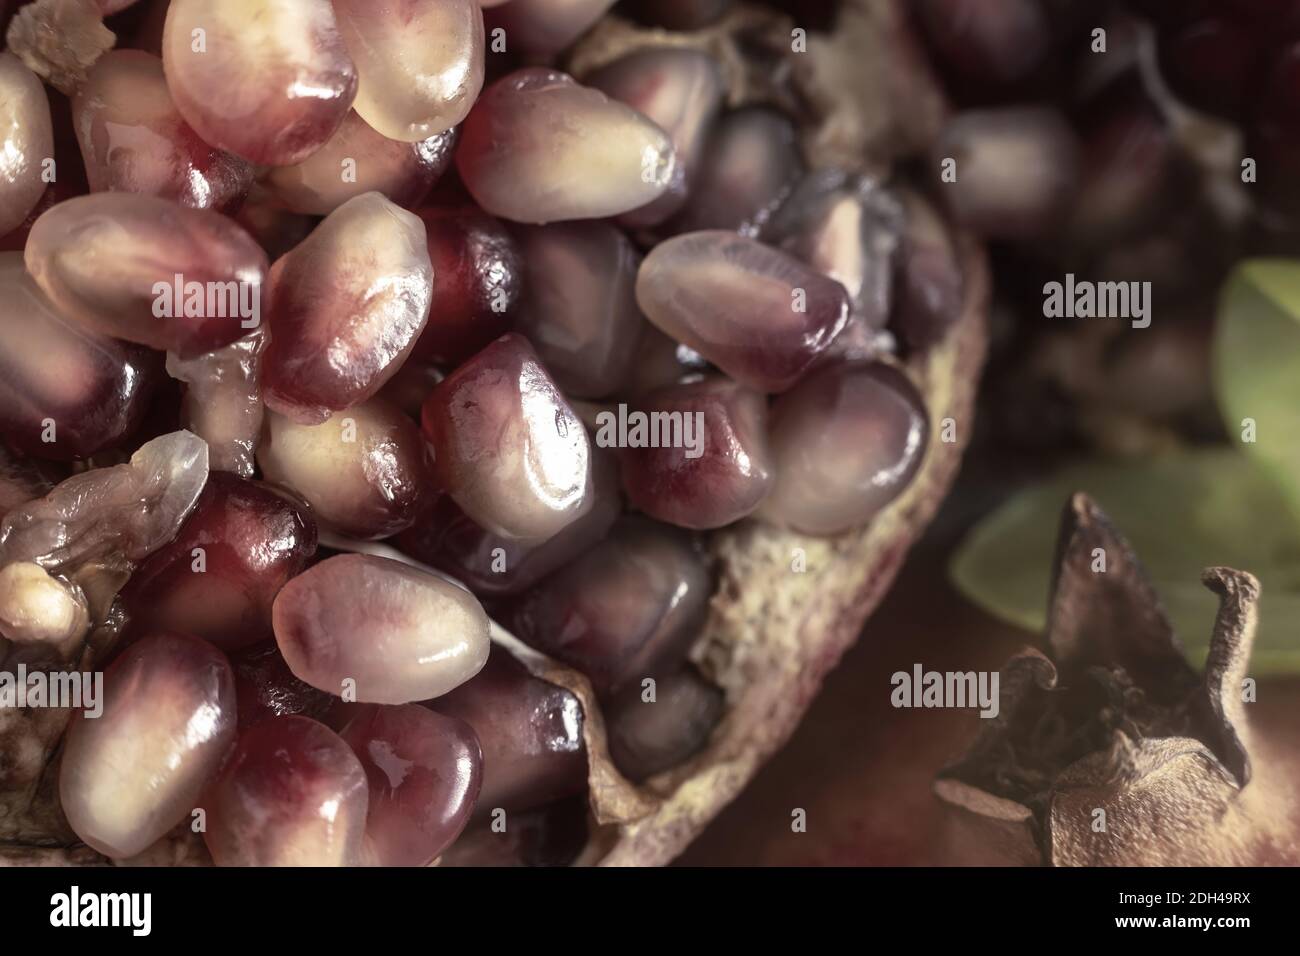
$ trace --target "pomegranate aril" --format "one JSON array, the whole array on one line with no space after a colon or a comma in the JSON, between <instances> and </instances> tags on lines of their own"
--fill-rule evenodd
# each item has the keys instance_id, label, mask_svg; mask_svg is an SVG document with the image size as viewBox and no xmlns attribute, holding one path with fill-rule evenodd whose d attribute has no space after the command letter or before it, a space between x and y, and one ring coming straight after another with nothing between
<instances>
[{"instance_id":1,"label":"pomegranate aril","mask_svg":"<svg viewBox=\"0 0 1300 956\"><path fill-rule=\"evenodd\" d=\"M90 191L73 124L71 100L56 91L47 90L53 127L53 154L54 166L50 169L53 179L21 224L5 235L0 235L0 251L23 251L32 226L48 210L69 199L85 195Z\"/></svg>"},{"instance_id":2,"label":"pomegranate aril","mask_svg":"<svg viewBox=\"0 0 1300 956\"><path fill-rule=\"evenodd\" d=\"M905 191L903 198L906 215L906 224L901 253L898 302L892 325L905 344L914 349L926 349L937 343L961 315L963 280L952 233L938 212L921 195Z\"/></svg>"},{"instance_id":3,"label":"pomegranate aril","mask_svg":"<svg viewBox=\"0 0 1300 956\"><path fill-rule=\"evenodd\" d=\"M488 618L475 598L460 587L399 562L359 553L331 557L286 583L273 604L273 622L278 645L294 673L313 687L341 695L346 688L355 690L355 700L366 703L405 703L438 697L474 676L483 666L489 650Z\"/></svg>"},{"instance_id":4,"label":"pomegranate aril","mask_svg":"<svg viewBox=\"0 0 1300 956\"><path fill-rule=\"evenodd\" d=\"M1054 47L1051 25L1039 0L919 0L914 9L926 36L937 55L940 65L952 76L955 92L970 95L971 88L984 93L1001 90L1026 79L1047 60Z\"/></svg>"},{"instance_id":5,"label":"pomegranate aril","mask_svg":"<svg viewBox=\"0 0 1300 956\"><path fill-rule=\"evenodd\" d=\"M672 180L667 191L654 201L623 216L621 220L628 227L639 228L659 224L683 206L691 188L690 180L723 100L724 91L721 67L711 55L690 48L665 46L643 48L623 56L585 77L586 84L630 106L651 120L667 133L672 142L676 158Z\"/></svg>"},{"instance_id":6,"label":"pomegranate aril","mask_svg":"<svg viewBox=\"0 0 1300 956\"><path fill-rule=\"evenodd\" d=\"M267 406L304 424L315 424L374 395L404 362L425 323L430 305L433 275L422 221L373 191L351 199L328 216L305 241L274 263L270 272L271 340L262 360L263 393Z\"/></svg>"},{"instance_id":7,"label":"pomegranate aril","mask_svg":"<svg viewBox=\"0 0 1300 956\"><path fill-rule=\"evenodd\" d=\"M804 168L798 147L794 125L781 113L762 107L747 107L726 113L719 119L702 154L692 168L692 187L686 204L679 217L670 224L675 232L723 229L754 237L793 187Z\"/></svg>"},{"instance_id":8,"label":"pomegranate aril","mask_svg":"<svg viewBox=\"0 0 1300 956\"><path fill-rule=\"evenodd\" d=\"M0 237L21 226L46 191L47 183L43 176L46 160L54 160L54 135L49 101L40 79L10 52L0 51L0 158Z\"/></svg>"},{"instance_id":9,"label":"pomegranate aril","mask_svg":"<svg viewBox=\"0 0 1300 956\"><path fill-rule=\"evenodd\" d=\"M623 509L617 463L613 454L595 449L592 466L592 508L555 535L539 543L503 537L486 530L469 518L449 496L440 495L431 507L426 508L413 527L402 533L395 541L404 552L451 575L481 597L494 597L520 593L583 553L605 536Z\"/></svg>"},{"instance_id":10,"label":"pomegranate aril","mask_svg":"<svg viewBox=\"0 0 1300 956\"><path fill-rule=\"evenodd\" d=\"M1079 180L1065 229L1069 241L1097 248L1149 230L1184 197L1197 189L1192 165L1158 105L1144 97L1137 80L1121 83L1095 103L1081 131L1083 139Z\"/></svg>"},{"instance_id":11,"label":"pomegranate aril","mask_svg":"<svg viewBox=\"0 0 1300 956\"><path fill-rule=\"evenodd\" d=\"M637 278L637 300L646 317L670 337L691 347L739 382L764 392L781 392L793 385L831 344L849 320L850 300L842 284L815 272L787 254L751 239L723 231L702 231L672 238L655 247L643 262Z\"/></svg>"},{"instance_id":12,"label":"pomegranate aril","mask_svg":"<svg viewBox=\"0 0 1300 956\"><path fill-rule=\"evenodd\" d=\"M209 447L210 465L214 470L228 471L247 478L254 474L255 453L264 417L260 386L261 356L266 344L265 329L261 328L219 349L186 360L169 353L165 367L171 377L186 384L181 410L184 426L206 441Z\"/></svg>"},{"instance_id":13,"label":"pomegranate aril","mask_svg":"<svg viewBox=\"0 0 1300 956\"><path fill-rule=\"evenodd\" d=\"M676 667L685 656L704 621L712 583L707 569L689 534L641 519L624 519L605 540L509 605L510 629L523 641L585 673L602 695Z\"/></svg>"},{"instance_id":14,"label":"pomegranate aril","mask_svg":"<svg viewBox=\"0 0 1300 956\"><path fill-rule=\"evenodd\" d=\"M261 165L292 165L303 161L331 138L349 111L356 93L358 79L328 0L249 0L245 2L212 4L206 0L171 0L164 29L162 57L168 83L178 110L204 141Z\"/></svg>"},{"instance_id":15,"label":"pomegranate aril","mask_svg":"<svg viewBox=\"0 0 1300 956\"><path fill-rule=\"evenodd\" d=\"M119 193L100 193L68 200L45 213L31 229L24 256L29 272L58 308L91 331L169 351L187 358L227 345L260 324L262 294L268 259L252 237L225 217L211 211L185 208L160 198Z\"/></svg>"},{"instance_id":16,"label":"pomegranate aril","mask_svg":"<svg viewBox=\"0 0 1300 956\"><path fill-rule=\"evenodd\" d=\"M65 739L59 776L60 805L77 835L90 846L114 859L138 854L192 814L207 781L215 774L235 738L236 726L234 678L228 661L215 647L193 637L164 634L143 639L124 650L104 674L102 714L90 719L84 712L74 715Z\"/></svg>"},{"instance_id":17,"label":"pomegranate aril","mask_svg":"<svg viewBox=\"0 0 1300 956\"><path fill-rule=\"evenodd\" d=\"M121 596L133 629L175 631L201 637L226 651L272 638L271 607L277 592L289 579L301 572L316 549L316 525L307 508L265 485L222 472L212 472L201 497L173 540L150 556L134 573Z\"/></svg>"},{"instance_id":18,"label":"pomegranate aril","mask_svg":"<svg viewBox=\"0 0 1300 956\"><path fill-rule=\"evenodd\" d=\"M61 657L69 657L90 627L89 609L86 597L80 588L55 578L34 562L19 561L5 565L0 571L0 636L17 644L40 644Z\"/></svg>"},{"instance_id":19,"label":"pomegranate aril","mask_svg":"<svg viewBox=\"0 0 1300 956\"><path fill-rule=\"evenodd\" d=\"M340 31L357 67L359 80L354 107L361 118L385 137L404 142L419 142L441 133L463 121L482 88L484 67L484 18L475 0L333 0Z\"/></svg>"},{"instance_id":20,"label":"pomegranate aril","mask_svg":"<svg viewBox=\"0 0 1300 956\"><path fill-rule=\"evenodd\" d=\"M1161 71L1175 93L1193 106L1230 119L1240 118L1253 102L1262 86L1263 72L1267 67L1267 44L1273 37L1261 42L1248 25L1229 15L1194 18L1182 27L1164 32L1157 45Z\"/></svg>"},{"instance_id":21,"label":"pomegranate aril","mask_svg":"<svg viewBox=\"0 0 1300 956\"><path fill-rule=\"evenodd\" d=\"M100 59L73 99L74 123L91 190L96 192L113 191L159 196L193 208L231 211L244 199L253 180L253 167L246 160L205 143L177 112L164 76L161 58L138 50L113 50Z\"/></svg>"},{"instance_id":22,"label":"pomegranate aril","mask_svg":"<svg viewBox=\"0 0 1300 956\"><path fill-rule=\"evenodd\" d=\"M456 138L455 130L446 131L417 142L401 142L384 137L369 126L356 112L351 111L333 137L319 150L297 165L272 168L263 179L264 186L290 210L302 214L327 215L349 200L367 192L380 192L396 205L412 210L424 199L451 162Z\"/></svg>"},{"instance_id":23,"label":"pomegranate aril","mask_svg":"<svg viewBox=\"0 0 1300 956\"><path fill-rule=\"evenodd\" d=\"M523 261L516 241L500 221L468 204L451 207L431 207L418 213L426 227L428 248L434 274L430 316L411 354L423 360L457 366L511 329L523 291Z\"/></svg>"},{"instance_id":24,"label":"pomegranate aril","mask_svg":"<svg viewBox=\"0 0 1300 956\"><path fill-rule=\"evenodd\" d=\"M614 4L615 0L511 0L487 15L488 29L500 28L505 31L509 50L543 55L556 53L564 49L595 23Z\"/></svg>"},{"instance_id":25,"label":"pomegranate aril","mask_svg":"<svg viewBox=\"0 0 1300 956\"><path fill-rule=\"evenodd\" d=\"M512 814L586 791L587 761L582 731L584 716L580 700L568 690L531 675L524 665L500 645L493 647L485 667L475 678L425 706L471 726L482 748L483 776L479 805L480 815L503 809Z\"/></svg>"},{"instance_id":26,"label":"pomegranate aril","mask_svg":"<svg viewBox=\"0 0 1300 956\"><path fill-rule=\"evenodd\" d=\"M623 483L631 504L655 519L686 528L709 529L725 526L755 511L773 482L766 435L767 397L720 376L672 386L650 393L636 402L636 411L644 414L651 430L659 433L646 438L660 447L635 447L631 441L620 453ZM673 434L674 422L681 423L680 435ZM656 429L655 422L669 422L663 429ZM597 442L604 445L598 431Z\"/></svg>"},{"instance_id":27,"label":"pomegranate aril","mask_svg":"<svg viewBox=\"0 0 1300 956\"><path fill-rule=\"evenodd\" d=\"M480 206L492 214L516 221L540 224L554 221L615 216L649 204L670 189L677 160L669 137L659 127L628 106L574 80L566 74L543 68L526 68L490 84L463 125L456 163L464 184Z\"/></svg>"},{"instance_id":28,"label":"pomegranate aril","mask_svg":"<svg viewBox=\"0 0 1300 956\"><path fill-rule=\"evenodd\" d=\"M356 866L365 861L364 835L368 804L368 787L365 771L349 746L329 728L305 716L285 716L260 722L240 734L236 747L216 780L203 795L202 804L208 815L204 840L217 866Z\"/></svg>"},{"instance_id":29,"label":"pomegranate aril","mask_svg":"<svg viewBox=\"0 0 1300 956\"><path fill-rule=\"evenodd\" d=\"M537 540L550 538L584 514L591 505L591 453L587 432L525 339L513 334L502 337L457 369L435 388L423 407L423 431L434 448L435 472L440 485L475 522L492 532L508 537Z\"/></svg>"},{"instance_id":30,"label":"pomegranate aril","mask_svg":"<svg viewBox=\"0 0 1300 956\"><path fill-rule=\"evenodd\" d=\"M64 570L101 559L113 564L137 563L172 540L202 492L208 477L207 445L191 434L183 431L156 438L138 449L128 463L82 472L59 483L47 496L11 510L0 524L0 567L13 561L33 561L48 569Z\"/></svg>"},{"instance_id":31,"label":"pomegranate aril","mask_svg":"<svg viewBox=\"0 0 1300 956\"><path fill-rule=\"evenodd\" d=\"M27 273L19 253L0 253L0 435L22 452L36 457L67 461L83 458L118 443L137 426L157 375L156 363L143 350L89 333L77 325L67 322Z\"/></svg>"},{"instance_id":32,"label":"pomegranate aril","mask_svg":"<svg viewBox=\"0 0 1300 956\"><path fill-rule=\"evenodd\" d=\"M604 222L581 222L522 228L518 239L525 264L525 300L517 324L566 395L578 398L601 398L625 386L637 359L637 346L644 322L635 298L635 280L641 257L626 236L618 229Z\"/></svg>"},{"instance_id":33,"label":"pomegranate aril","mask_svg":"<svg viewBox=\"0 0 1300 956\"><path fill-rule=\"evenodd\" d=\"M630 686L610 702L606 715L610 755L621 773L636 783L680 765L700 751L723 716L726 706L724 692L705 680L693 668L687 667L679 671L656 679L654 700L645 700L646 691L640 686Z\"/></svg>"},{"instance_id":34,"label":"pomegranate aril","mask_svg":"<svg viewBox=\"0 0 1300 956\"><path fill-rule=\"evenodd\" d=\"M431 486L430 468L423 436L413 421L394 406L379 397L332 416L320 425L303 425L275 413L268 413L257 458L266 479L289 486L304 497L323 526L354 538L373 539L396 534L412 524Z\"/></svg>"},{"instance_id":35,"label":"pomegranate aril","mask_svg":"<svg viewBox=\"0 0 1300 956\"><path fill-rule=\"evenodd\" d=\"M803 180L764 229L764 239L800 259L818 272L841 283L849 294L855 319L870 329L883 329L891 310L893 295L892 278L903 227L903 211L898 201L869 178L851 176L839 170L823 170Z\"/></svg>"},{"instance_id":36,"label":"pomegranate aril","mask_svg":"<svg viewBox=\"0 0 1300 956\"><path fill-rule=\"evenodd\" d=\"M956 222L987 237L1002 239L1031 239L1050 233L1059 223L1077 182L1080 149L1074 133L1057 111L1043 107L1017 107L1005 109L971 111L957 114L948 122L932 150L931 160L938 171L947 160L955 160L955 182L940 182L938 188Z\"/></svg>"},{"instance_id":37,"label":"pomegranate aril","mask_svg":"<svg viewBox=\"0 0 1300 956\"><path fill-rule=\"evenodd\" d=\"M369 794L366 830L369 862L384 866L427 866L457 838L470 819L484 779L484 760L474 730L462 720L438 714L414 704L396 706L364 705L340 733L361 762L368 780Z\"/></svg>"},{"instance_id":38,"label":"pomegranate aril","mask_svg":"<svg viewBox=\"0 0 1300 956\"><path fill-rule=\"evenodd\" d=\"M231 655L231 663L234 671L238 708L238 724L240 731L269 718L298 714L322 721L339 699L308 685L293 674L273 639L243 649Z\"/></svg>"},{"instance_id":39,"label":"pomegranate aril","mask_svg":"<svg viewBox=\"0 0 1300 956\"><path fill-rule=\"evenodd\" d=\"M818 372L775 401L770 412L770 446L775 468L775 482L759 513L765 518L804 533L826 535L842 533L869 520L908 486L926 451L930 425L920 395L904 374L887 365L866 363L844 363Z\"/></svg>"}]
</instances>

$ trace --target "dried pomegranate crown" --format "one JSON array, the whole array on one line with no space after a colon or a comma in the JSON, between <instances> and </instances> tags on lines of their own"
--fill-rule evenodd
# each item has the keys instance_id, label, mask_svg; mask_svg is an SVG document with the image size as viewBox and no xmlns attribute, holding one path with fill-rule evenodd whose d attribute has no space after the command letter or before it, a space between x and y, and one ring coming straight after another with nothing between
<instances>
[{"instance_id":1,"label":"dried pomegranate crown","mask_svg":"<svg viewBox=\"0 0 1300 956\"><path fill-rule=\"evenodd\" d=\"M949 807L949 842L956 861L1054 865L1144 865L1251 862L1295 851L1259 825L1259 813L1269 813L1270 783L1253 785L1244 700L1251 697L1245 677L1257 620L1259 584L1250 574L1225 568L1206 569L1202 582L1221 598L1204 675L1192 670L1138 558L1101 510L1086 496L1078 493L1066 506L1058 540L1045 641L1050 655L1029 647L1006 664L1001 679L1001 710L961 759L941 772L934 791Z\"/></svg>"}]
</instances>

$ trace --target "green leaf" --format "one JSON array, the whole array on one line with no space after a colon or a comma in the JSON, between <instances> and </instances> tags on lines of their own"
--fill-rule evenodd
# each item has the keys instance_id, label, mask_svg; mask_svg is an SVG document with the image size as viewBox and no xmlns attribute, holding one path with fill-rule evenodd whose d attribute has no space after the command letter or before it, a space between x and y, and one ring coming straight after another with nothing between
<instances>
[{"instance_id":1,"label":"green leaf","mask_svg":"<svg viewBox=\"0 0 1300 956\"><path fill-rule=\"evenodd\" d=\"M1232 273L1221 296L1213 354L1215 390L1229 436L1266 467L1285 491L1296 514L1300 514L1300 262L1276 259L1259 259L1242 262ZM1254 423L1254 441L1244 440L1249 421Z\"/></svg>"},{"instance_id":2,"label":"green leaf","mask_svg":"<svg viewBox=\"0 0 1300 956\"><path fill-rule=\"evenodd\" d=\"M961 592L991 613L1040 634L1044 628L1052 559L1060 515L1071 493L1082 490L1093 497L1132 544L1157 589L1193 666L1202 667L1217 609L1216 597L1199 583L1202 569L1219 564L1255 573L1262 585L1260 622L1251 673L1300 672L1300 530L1275 482L1248 456L1224 448L1176 454L1136 464L1092 464L1070 468L1049 481L1016 494L972 531L952 559L951 574Z\"/></svg>"}]
</instances>

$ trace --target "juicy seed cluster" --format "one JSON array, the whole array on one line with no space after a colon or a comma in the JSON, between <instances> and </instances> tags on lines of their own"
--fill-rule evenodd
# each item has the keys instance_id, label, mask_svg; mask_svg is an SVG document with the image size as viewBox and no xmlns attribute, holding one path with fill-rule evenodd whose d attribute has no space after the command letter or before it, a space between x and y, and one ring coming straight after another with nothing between
<instances>
[{"instance_id":1,"label":"juicy seed cluster","mask_svg":"<svg viewBox=\"0 0 1300 956\"><path fill-rule=\"evenodd\" d=\"M930 422L906 361L942 339L959 309L961 281L948 222L923 197L845 170L808 168L797 117L736 95L734 70L701 46L666 43L631 49L570 76L563 53L611 8L613 0L239 0L171 0L92 58L65 99L11 52L0 52L0 314L0 659L53 669L83 660L104 671L103 716L72 719L58 764L61 810L81 841L117 861L194 832L219 866L568 862L588 837L589 781L635 796L642 781L689 766L727 715L727 697L691 660L716 590L709 534L743 521L768 521L812 535L834 535L868 522L906 489L927 451ZM631 4L630 16L676 31L717 24L732 4ZM1007 148L1055 149L1047 130L1026 147L1007 129ZM100 0L106 17L130 4Z\"/></svg>"}]
</instances>

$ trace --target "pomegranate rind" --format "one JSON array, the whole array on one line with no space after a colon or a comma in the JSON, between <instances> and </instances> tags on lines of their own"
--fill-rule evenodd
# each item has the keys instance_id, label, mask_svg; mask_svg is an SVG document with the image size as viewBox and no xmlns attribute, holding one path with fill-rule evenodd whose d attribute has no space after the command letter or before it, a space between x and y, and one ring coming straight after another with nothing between
<instances>
[{"instance_id":1,"label":"pomegranate rind","mask_svg":"<svg viewBox=\"0 0 1300 956\"><path fill-rule=\"evenodd\" d=\"M650 780L639 790L656 808L641 818L598 829L582 861L607 866L652 866L668 864L745 785L769 757L787 741L829 672L855 641L865 621L884 596L911 546L926 528L953 483L972 428L976 388L986 349L990 283L984 252L972 238L958 238L965 284L961 316L945 340L904 369L925 398L932 422L953 418L957 440L947 444L933 428L925 459L912 485L865 527L836 537L817 538L750 521L715 534L710 546L718 562L719 581L708 621L692 655L705 674L727 692L728 712L705 749L686 764ZM593 807L601 820L600 794L593 785ZM802 574L791 569L800 553L806 569Z\"/></svg>"}]
</instances>

